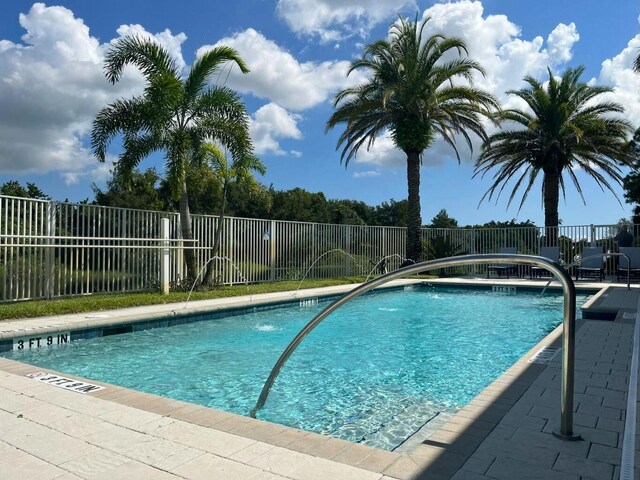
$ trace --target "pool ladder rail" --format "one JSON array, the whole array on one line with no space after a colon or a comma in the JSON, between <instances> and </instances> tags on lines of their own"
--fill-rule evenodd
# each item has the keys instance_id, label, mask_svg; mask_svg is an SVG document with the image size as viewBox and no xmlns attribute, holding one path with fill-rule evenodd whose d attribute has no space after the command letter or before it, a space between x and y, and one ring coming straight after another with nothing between
<instances>
[{"instance_id":1,"label":"pool ladder rail","mask_svg":"<svg viewBox=\"0 0 640 480\"><path fill-rule=\"evenodd\" d=\"M561 418L559 431L552 432L556 437L566 440L580 440L581 436L573 433L573 419L575 364L576 293L575 285L570 275L560 264L545 257L516 254L476 254L431 260L411 265L383 275L360 285L333 302L316 315L313 319L304 326L285 349L271 371L263 387L255 407L249 413L253 418L265 404L271 389L283 366L299 345L310 332L330 314L346 303L375 288L394 280L408 276L446 267L486 264L508 264L531 265L543 268L552 273L562 285L564 302L562 342Z\"/></svg>"}]
</instances>

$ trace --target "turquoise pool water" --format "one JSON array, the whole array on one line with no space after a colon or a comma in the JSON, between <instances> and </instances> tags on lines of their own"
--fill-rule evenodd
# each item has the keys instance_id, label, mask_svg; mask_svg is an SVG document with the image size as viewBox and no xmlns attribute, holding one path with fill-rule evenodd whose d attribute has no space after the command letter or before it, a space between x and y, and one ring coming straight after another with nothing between
<instances>
[{"instance_id":1,"label":"turquoise pool water","mask_svg":"<svg viewBox=\"0 0 640 480\"><path fill-rule=\"evenodd\" d=\"M562 297L556 294L522 293L507 295L484 290L436 289L417 288L377 293L360 298L331 315L308 336L284 367L259 418L392 450L430 419L442 412L452 412L467 403L562 321ZM47 368L246 415L254 405L265 379L284 348L302 326L328 303L310 307L290 306L179 326L79 341L57 348L5 353L7 357ZM585 296L578 298L578 305L584 302Z\"/></svg>"}]
</instances>

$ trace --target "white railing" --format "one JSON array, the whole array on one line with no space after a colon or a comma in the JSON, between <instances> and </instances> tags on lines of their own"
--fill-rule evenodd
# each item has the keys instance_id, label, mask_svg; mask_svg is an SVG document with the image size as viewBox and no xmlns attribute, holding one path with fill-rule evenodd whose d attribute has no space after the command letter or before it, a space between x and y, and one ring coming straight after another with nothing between
<instances>
[{"instance_id":1,"label":"white railing","mask_svg":"<svg viewBox=\"0 0 640 480\"><path fill-rule=\"evenodd\" d=\"M450 256L456 254L486 254L499 252L502 247L515 247L518 254L539 255L540 247L545 245L549 237L553 238L554 245L560 246L560 263L571 264L578 260L585 246L598 246L603 248L603 252L614 252L616 247L615 237L618 232L618 227L615 223L611 225L596 225L562 226L554 228L534 227L479 228L475 229L422 229L422 238L425 245L435 241L448 245L455 252L440 256ZM615 261L612 257L604 260L607 274L614 273ZM640 233L640 226L636 225L631 227L631 231L636 239ZM473 273L479 273L477 268L473 267L465 271Z\"/></svg>"},{"instance_id":2,"label":"white railing","mask_svg":"<svg viewBox=\"0 0 640 480\"><path fill-rule=\"evenodd\" d=\"M159 281L159 251L157 250L161 218L171 218L175 230L178 217L168 213L37 200L0 196L0 300L13 300L35 298L45 298L103 292L146 290ZM172 268L177 272L179 254L177 250L173 252Z\"/></svg>"},{"instance_id":3,"label":"white railing","mask_svg":"<svg viewBox=\"0 0 640 480\"><path fill-rule=\"evenodd\" d=\"M162 219L168 219L170 240L168 278L173 287L186 282L182 246L189 244L181 240L179 217L177 213L138 210L0 196L0 301L56 297L104 292L139 291L159 288L161 280L161 232ZM224 217L219 255L229 261L214 262L216 282L228 284L305 278L321 278L358 275L367 276L382 259L386 258L380 269L393 270L399 267L405 253L405 229L398 227L320 224L256 219ZM424 259L450 256L463 253L472 254L496 253L503 247L516 247L519 254L538 254L548 235L558 239L562 262L572 263L585 246L602 246L604 251L614 251L615 225L586 225L582 226L562 226L556 229L536 228L422 229L423 243L432 246L433 254ZM218 216L193 215L193 232L196 243L195 251L199 267L211 259ZM485 266L472 266L449 269L449 273L483 273ZM613 274L614 259L607 259L607 269Z\"/></svg>"}]
</instances>

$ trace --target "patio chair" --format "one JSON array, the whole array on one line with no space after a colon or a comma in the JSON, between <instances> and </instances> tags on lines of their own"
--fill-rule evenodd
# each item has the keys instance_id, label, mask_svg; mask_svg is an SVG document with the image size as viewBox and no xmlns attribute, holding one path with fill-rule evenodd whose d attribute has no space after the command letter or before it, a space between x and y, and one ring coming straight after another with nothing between
<instances>
[{"instance_id":1,"label":"patio chair","mask_svg":"<svg viewBox=\"0 0 640 480\"><path fill-rule=\"evenodd\" d=\"M558 246L545 246L541 247L539 256L547 258L553 261L558 262L559 260L560 250ZM530 279L538 278L542 278L544 276L554 276L547 269L542 267L532 266L530 270Z\"/></svg>"},{"instance_id":2,"label":"patio chair","mask_svg":"<svg viewBox=\"0 0 640 480\"><path fill-rule=\"evenodd\" d=\"M506 277L507 279L511 276L518 276L518 265L507 265L495 265L487 267L487 278L489 278L490 273L493 272L500 278ZM500 249L499 253L504 254L517 254L517 247L504 247Z\"/></svg>"},{"instance_id":3,"label":"patio chair","mask_svg":"<svg viewBox=\"0 0 640 480\"><path fill-rule=\"evenodd\" d=\"M619 247L619 253L624 254L629 258L629 262L623 255L619 257L617 272L617 281L620 282L620 278L627 279L627 271L631 278L640 278L640 247Z\"/></svg>"},{"instance_id":4,"label":"patio chair","mask_svg":"<svg viewBox=\"0 0 640 480\"><path fill-rule=\"evenodd\" d=\"M586 247L583 249L582 256L583 260L581 264L576 270L576 280L580 280L581 275L583 279L588 277L591 278L599 278L600 281L604 281L603 253L602 247Z\"/></svg>"}]
</instances>

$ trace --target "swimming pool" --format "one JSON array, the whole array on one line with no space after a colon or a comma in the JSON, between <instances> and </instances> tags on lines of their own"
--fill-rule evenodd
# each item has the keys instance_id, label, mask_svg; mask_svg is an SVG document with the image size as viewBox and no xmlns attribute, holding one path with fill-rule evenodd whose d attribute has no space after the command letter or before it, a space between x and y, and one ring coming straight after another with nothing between
<instances>
[{"instance_id":1,"label":"swimming pool","mask_svg":"<svg viewBox=\"0 0 640 480\"><path fill-rule=\"evenodd\" d=\"M562 321L562 295L548 293L541 297L539 293L500 294L487 290L434 289L423 288L378 292L357 299L328 317L300 346L282 371L265 406L257 416L262 419L392 450L432 418L444 412L453 412L468 402ZM254 405L269 371L288 342L327 302L305 307L293 305L167 328L161 328L74 342L62 347L8 353L3 356L43 367L246 415ZM577 304L583 303L586 296L580 296Z\"/></svg>"}]
</instances>

